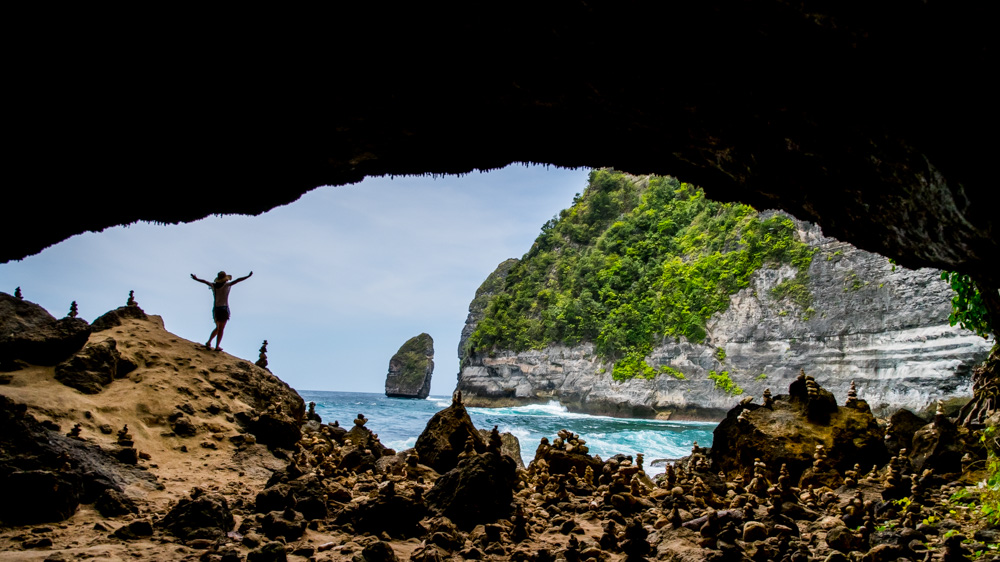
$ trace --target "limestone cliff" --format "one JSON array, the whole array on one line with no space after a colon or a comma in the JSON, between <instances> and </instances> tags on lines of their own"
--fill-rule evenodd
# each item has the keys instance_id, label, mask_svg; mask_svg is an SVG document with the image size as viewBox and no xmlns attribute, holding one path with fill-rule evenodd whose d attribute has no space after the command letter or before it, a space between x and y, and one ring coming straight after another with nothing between
<instances>
[{"instance_id":1,"label":"limestone cliff","mask_svg":"<svg viewBox=\"0 0 1000 562\"><path fill-rule=\"evenodd\" d=\"M922 411L935 400L971 396L971 367L987 356L991 343L948 323L951 291L935 269L911 270L896 266L887 259L824 236L817 226L797 221L798 237L816 249L808 274L809 299L792 299L773 290L796 276L796 269L787 265L757 270L748 286L731 297L729 309L710 318L702 344L670 338L657 345L645 360L654 368L669 366L678 374L662 373L652 378L636 378L619 382L611 378L612 363L599 358L590 342L572 346L553 345L532 351L471 354L464 358L458 384L468 405L497 406L557 400L574 411L621 416L721 419L726 410L748 396L760 397L765 388L785 389L803 368L842 400L853 379L860 394L878 415L900 406ZM727 394L708 376L725 374L744 391L741 395ZM476 318L472 313L464 333L473 331Z\"/></svg>"},{"instance_id":2,"label":"limestone cliff","mask_svg":"<svg viewBox=\"0 0 1000 562\"><path fill-rule=\"evenodd\" d=\"M385 386L385 394L389 397L414 398L426 398L429 393L434 364L433 340L430 335L423 333L406 341L390 360Z\"/></svg>"}]
</instances>

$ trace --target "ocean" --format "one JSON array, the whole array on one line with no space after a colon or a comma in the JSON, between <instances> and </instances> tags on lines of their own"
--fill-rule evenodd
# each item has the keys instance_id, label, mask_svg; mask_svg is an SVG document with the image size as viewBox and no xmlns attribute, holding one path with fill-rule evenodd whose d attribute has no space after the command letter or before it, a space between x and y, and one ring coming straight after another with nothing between
<instances>
[{"instance_id":1,"label":"ocean","mask_svg":"<svg viewBox=\"0 0 1000 562\"><path fill-rule=\"evenodd\" d=\"M567 429L583 438L592 453L606 459L618 453L635 456L639 452L644 454L647 474L662 473L666 468L663 463L651 464L656 459L677 459L689 454L694 441L703 447L711 445L715 423L629 419L571 413L555 401L547 404L505 408L468 408L471 419L478 429L491 429L495 424L501 432L510 432L518 438L523 462L530 462L542 436L553 440L560 429ZM348 429L359 412L369 420L365 426L377 434L384 445L398 451L411 448L433 414L451 405L451 396L431 396L424 400L392 398L376 393L357 393L299 390L306 403L315 402L317 411L325 424L337 420Z\"/></svg>"}]
</instances>

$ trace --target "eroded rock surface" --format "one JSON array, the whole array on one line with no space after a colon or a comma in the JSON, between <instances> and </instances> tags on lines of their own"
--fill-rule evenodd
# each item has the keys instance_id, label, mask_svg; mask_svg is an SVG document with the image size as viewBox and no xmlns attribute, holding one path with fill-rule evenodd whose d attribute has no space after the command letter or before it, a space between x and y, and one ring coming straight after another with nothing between
<instances>
[{"instance_id":1,"label":"eroded rock surface","mask_svg":"<svg viewBox=\"0 0 1000 562\"><path fill-rule=\"evenodd\" d=\"M434 366L433 359L434 355L433 340L430 335L423 333L410 339L402 345L390 360L385 385L385 393L388 397L425 399L429 393Z\"/></svg>"},{"instance_id":2,"label":"eroded rock surface","mask_svg":"<svg viewBox=\"0 0 1000 562\"><path fill-rule=\"evenodd\" d=\"M890 459L883 441L884 434L864 400L856 400L839 407L832 395L813 381L814 389L807 391L805 375L789 387L789 394L776 395L768 405L752 403L736 406L715 429L711 454L713 466L730 477L740 475L748 481L752 478L755 459L762 461L769 471L767 477L776 482L780 466L786 465L793 482L798 482L801 475L814 466L818 446L823 447L826 460L824 469L832 469L841 474L858 463L863 473L885 464Z\"/></svg>"},{"instance_id":3,"label":"eroded rock surface","mask_svg":"<svg viewBox=\"0 0 1000 562\"><path fill-rule=\"evenodd\" d=\"M44 309L37 304L0 292L0 370L11 370L16 359L30 364L51 366L63 361L85 345L91 333L91 326L83 319L67 317L57 320Z\"/></svg>"},{"instance_id":4,"label":"eroded rock surface","mask_svg":"<svg viewBox=\"0 0 1000 562\"><path fill-rule=\"evenodd\" d=\"M777 299L771 290L797 275L792 266L757 270L748 287L731 296L729 309L710 318L704 343L665 340L645 359L653 369L668 365L684 375L684 380L666 374L617 382L612 379L612 364L597 357L591 343L572 346L553 345L543 349L518 352L500 350L490 355L464 355L458 385L469 405L499 407L556 400L573 411L624 417L719 419L746 395L759 397L765 388L786 388L804 366L838 396L845 396L852 382L877 414L886 417L901 406L919 412L930 410L937 399L954 400L971 397L971 369L988 355L991 343L948 322L952 291L936 270L909 270L891 263L887 259L824 236L817 226L798 221L799 237L816 249L810 268L808 287L811 301L806 308L789 299ZM722 392L708 374L725 372L745 393L735 396ZM479 318L471 309L464 333L472 331Z\"/></svg>"}]
</instances>

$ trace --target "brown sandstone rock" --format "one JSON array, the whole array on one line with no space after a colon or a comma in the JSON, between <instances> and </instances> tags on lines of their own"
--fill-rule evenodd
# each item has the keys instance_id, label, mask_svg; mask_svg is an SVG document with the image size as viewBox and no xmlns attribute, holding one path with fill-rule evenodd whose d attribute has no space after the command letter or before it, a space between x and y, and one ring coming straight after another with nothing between
<instances>
[{"instance_id":1,"label":"brown sandstone rock","mask_svg":"<svg viewBox=\"0 0 1000 562\"><path fill-rule=\"evenodd\" d=\"M510 458L500 454L488 452L461 459L456 468L441 476L426 496L427 504L431 510L454 521L461 528L467 530L478 524L492 522L502 517L507 517L510 513L516 469L514 462Z\"/></svg>"},{"instance_id":2,"label":"brown sandstone rock","mask_svg":"<svg viewBox=\"0 0 1000 562\"><path fill-rule=\"evenodd\" d=\"M148 317L142 309L137 306L123 306L107 312L96 319L91 325L94 332L104 331L122 325L122 321L127 318L143 320L147 320Z\"/></svg>"},{"instance_id":3,"label":"brown sandstone rock","mask_svg":"<svg viewBox=\"0 0 1000 562\"><path fill-rule=\"evenodd\" d=\"M414 447L418 453L420 462L443 474L455 467L458 463L458 456L465 449L467 441L472 440L475 450L480 453L486 450L486 444L475 427L464 406L459 402L454 402L449 407L436 413L428 422L424 430L417 439Z\"/></svg>"},{"instance_id":4,"label":"brown sandstone rock","mask_svg":"<svg viewBox=\"0 0 1000 562\"><path fill-rule=\"evenodd\" d=\"M135 365L123 360L118 350L116 340L108 338L98 343L89 343L81 350L65 361L57 365L55 369L55 379L64 384L87 394L96 394L100 392L116 378L121 378L134 369Z\"/></svg>"},{"instance_id":5,"label":"brown sandstone rock","mask_svg":"<svg viewBox=\"0 0 1000 562\"><path fill-rule=\"evenodd\" d=\"M77 318L65 318L57 320L37 304L0 292L0 366L11 364L16 360L22 360L31 364L51 366L61 362L85 345L91 333L91 326L84 320Z\"/></svg>"},{"instance_id":6,"label":"brown sandstone rock","mask_svg":"<svg viewBox=\"0 0 1000 562\"><path fill-rule=\"evenodd\" d=\"M858 400L853 407L838 407L831 403L831 395L821 388L810 397L803 382L795 381L789 388L790 395L778 395L769 409L750 403L733 408L715 430L711 457L714 471L722 470L729 478L741 474L748 482L751 477L754 459L759 457L771 471L767 476L773 482L777 480L778 470L782 464L787 464L792 481L796 483L804 471L812 465L817 445L824 445L831 467L842 473L858 462L865 473L874 465L881 466L889 459L878 424L864 400Z\"/></svg>"}]
</instances>

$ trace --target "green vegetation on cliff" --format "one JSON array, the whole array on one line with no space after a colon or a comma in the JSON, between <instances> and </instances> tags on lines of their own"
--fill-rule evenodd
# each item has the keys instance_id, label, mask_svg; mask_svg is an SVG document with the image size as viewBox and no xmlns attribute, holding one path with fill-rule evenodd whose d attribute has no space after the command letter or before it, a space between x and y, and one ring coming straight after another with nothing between
<instances>
[{"instance_id":1,"label":"green vegetation on cliff","mask_svg":"<svg viewBox=\"0 0 1000 562\"><path fill-rule=\"evenodd\" d=\"M800 288L792 288L789 295L796 303L809 305L802 293L813 250L796 238L794 222L780 213L763 219L750 206L713 202L698 188L669 177L635 177L609 170L594 170L585 193L575 198L573 205L546 223L529 252L508 274L502 291L492 297L470 341L473 350L484 353L496 349L524 350L559 343L574 345L584 341L594 342L598 355L615 362L613 378L621 380L637 376L650 378L662 372L682 379L684 374L646 365L644 358L662 338L685 338L694 342L704 341L706 320L729 307L730 296L748 285L753 273L766 264L788 263L797 268Z\"/></svg>"}]
</instances>

